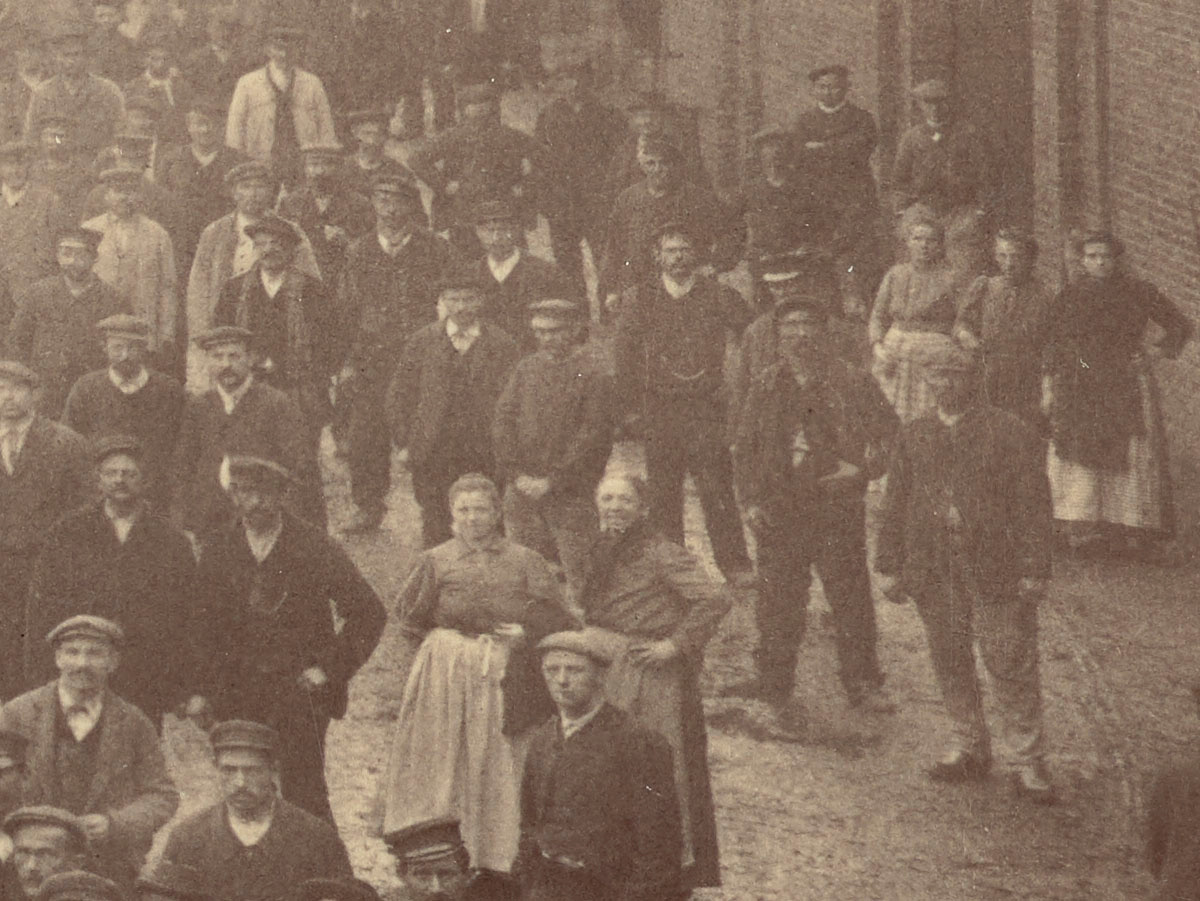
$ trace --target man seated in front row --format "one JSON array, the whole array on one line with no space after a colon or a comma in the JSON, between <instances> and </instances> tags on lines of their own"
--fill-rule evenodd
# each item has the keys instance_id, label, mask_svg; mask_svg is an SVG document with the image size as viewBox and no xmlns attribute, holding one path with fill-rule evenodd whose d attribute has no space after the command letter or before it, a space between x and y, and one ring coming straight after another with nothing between
<instances>
[{"instance_id":1,"label":"man seated in front row","mask_svg":"<svg viewBox=\"0 0 1200 901\"><path fill-rule=\"evenodd\" d=\"M519 896L518 888L507 875L484 870L472 871L467 850L462 840L458 821L453 819L435 819L386 834L383 839L396 862L396 871L406 889L401 901L515 901ZM354 901L348 898L339 901Z\"/></svg>"},{"instance_id":2,"label":"man seated in front row","mask_svg":"<svg viewBox=\"0 0 1200 901\"><path fill-rule=\"evenodd\" d=\"M555 633L539 642L543 676L559 714L534 731L527 759L521 794L521 838L516 868L524 887L526 901L557 901L568 898L602 901L662 901L684 897L681 873L682 828L669 745L660 736L634 725L624 713L604 701L604 676L612 654L593 630Z\"/></svg>"},{"instance_id":3,"label":"man seated in front row","mask_svg":"<svg viewBox=\"0 0 1200 901\"><path fill-rule=\"evenodd\" d=\"M211 737L223 800L183 820L170 833L162 859L166 864L192 868L197 875L197 890L208 898L262 901L287 897L306 879L321 877L334 878L352 875L347 852L334 827L278 796L278 735L273 729L258 723L234 720L215 725Z\"/></svg>"},{"instance_id":4,"label":"man seated in front row","mask_svg":"<svg viewBox=\"0 0 1200 901\"><path fill-rule=\"evenodd\" d=\"M4 819L3 830L12 841L12 854L7 864L3 888L9 900L32 899L37 896L44 882L55 874L79 869L85 858L87 839L82 826L74 815L62 809L48 806L31 806L15 810Z\"/></svg>"},{"instance_id":5,"label":"man seated in front row","mask_svg":"<svg viewBox=\"0 0 1200 901\"><path fill-rule=\"evenodd\" d=\"M124 635L120 625L97 616L79 615L62 622L48 634L59 673L58 679L13 699L0 710L0 728L20 733L29 740L27 803L54 805L77 816L89 843L87 867L131 887L155 834L174 814L180 798L168 774L155 728L141 711L109 690L108 683L117 668Z\"/></svg>"}]
</instances>

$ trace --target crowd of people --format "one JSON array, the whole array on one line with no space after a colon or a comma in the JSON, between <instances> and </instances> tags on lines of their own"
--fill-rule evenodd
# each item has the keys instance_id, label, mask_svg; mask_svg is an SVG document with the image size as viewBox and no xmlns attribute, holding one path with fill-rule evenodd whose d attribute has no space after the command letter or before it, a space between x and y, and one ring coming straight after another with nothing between
<instances>
[{"instance_id":1,"label":"crowd of people","mask_svg":"<svg viewBox=\"0 0 1200 901\"><path fill-rule=\"evenodd\" d=\"M1175 527L1153 359L1178 356L1193 328L1173 302L1124 267L1120 238L1101 230L1075 234L1057 293L1036 278L1037 242L1007 221L988 143L941 79L913 88L921 120L903 134L882 195L875 178L876 122L849 99L851 72L840 64L811 71L812 106L795 120L754 134L752 175L737 198L715 192L690 117L656 93L637 95L623 114L606 103L587 60L545 69L503 4L473 3L426 35L383 0L350 0L337 14L147 0L6 7L12 66L0 91L0 593L0 814L13 851L2 867L6 896L54 901L121 901L128 898L373 901L377 890L353 876L326 786L325 732L347 712L349 683L378 646L389 612L341 543L381 531L395 465L410 472L423 549L392 605L403 648L391 678L398 712L380 786L381 833L411 899L680 900L721 878L699 677L707 645L738 597L755 606L753 673L720 692L766 705L782 734L804 734L806 710L793 691L814 569L833 613L838 674L848 706L880 718L896 711L879 660L873 581L890 601L916 603L951 730L930 779L965 784L987 778L994 760L973 648L977 641L1000 710L1014 787L1036 803L1055 802L1043 735L1036 623L1056 540L1078 553L1152 554ZM207 729L223 797L172 826L160 856L146 855L180 804L159 741L169 713ZM326 428L349 472L352 518L329 522L320 453ZM684 483L693 476L719 579L684 547ZM546 96L532 135L501 122L503 91L537 84ZM644 446L645 476L609 464L618 439ZM526 235L544 220L554 262L532 254ZM748 296L718 277L742 266L751 274Z\"/></svg>"}]
</instances>

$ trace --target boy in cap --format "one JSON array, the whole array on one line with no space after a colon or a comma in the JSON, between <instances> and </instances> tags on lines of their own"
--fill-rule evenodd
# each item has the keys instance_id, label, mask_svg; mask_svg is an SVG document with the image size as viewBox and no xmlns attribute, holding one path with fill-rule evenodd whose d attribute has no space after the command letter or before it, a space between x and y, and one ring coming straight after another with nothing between
<instances>
[{"instance_id":1,"label":"boy in cap","mask_svg":"<svg viewBox=\"0 0 1200 901\"><path fill-rule=\"evenodd\" d=\"M978 396L976 359L947 337L941 346L930 350L925 369L937 410L903 427L892 455L881 514L875 565L886 597L900 603L911 597L925 625L934 670L953 729L946 753L927 773L934 781L963 782L985 780L991 764L990 736L984 717L973 647L976 638L1001 710L1012 757L1012 772L1016 790L1038 802L1050 803L1055 797L1045 764L1037 639L1037 610L1049 577L1052 522L1043 442L1038 434L1016 415L987 405Z\"/></svg>"},{"instance_id":2,"label":"boy in cap","mask_svg":"<svg viewBox=\"0 0 1200 901\"><path fill-rule=\"evenodd\" d=\"M210 735L223 800L182 820L170 833L161 862L172 868L188 868L194 890L210 898L277 899L291 896L303 881L313 878L342 878L352 876L348 854L332 823L320 819L279 796L277 786L281 776L287 793L287 773L279 768L280 736L272 729L258 722L233 720L217 723Z\"/></svg>"},{"instance_id":3,"label":"boy in cap","mask_svg":"<svg viewBox=\"0 0 1200 901\"><path fill-rule=\"evenodd\" d=\"M326 531L295 516L283 506L291 473L275 459L254 450L238 452L233 444L228 459L228 493L235 519L215 532L202 550L197 581L199 595L193 623L193 640L207 666L195 694L209 701L219 717L242 717L271 725L284 739L279 748L284 798L332 822L324 770L325 735L331 719L340 719L347 710L349 682L377 645L387 615L378 597L337 542Z\"/></svg>"},{"instance_id":4,"label":"boy in cap","mask_svg":"<svg viewBox=\"0 0 1200 901\"><path fill-rule=\"evenodd\" d=\"M34 411L39 382L36 374L17 361L0 361L0 465L7 477L0 477L0 614L10 623L22 623L30 576L36 557L52 526L68 512L84 504L91 494L91 483L86 442L72 430ZM0 633L0 698L9 699L26 687L21 672L22 657L20 628L9 628Z\"/></svg>"},{"instance_id":5,"label":"boy in cap","mask_svg":"<svg viewBox=\"0 0 1200 901\"><path fill-rule=\"evenodd\" d=\"M662 737L632 724L626 715L604 701L604 674L613 654L595 629L553 634L539 642L543 676L559 713L534 732L526 761L521 797L522 818L520 851L516 865L527 901L556 901L563 898L642 901L684 897L680 867L682 842L679 807L673 779L670 747Z\"/></svg>"},{"instance_id":6,"label":"boy in cap","mask_svg":"<svg viewBox=\"0 0 1200 901\"><path fill-rule=\"evenodd\" d=\"M57 806L76 814L89 842L89 866L125 885L132 885L156 831L172 818L180 798L169 776L155 729L142 712L108 688L118 665L125 632L118 624L98 616L78 614L55 626L45 638L52 647L59 678L7 702L0 712L0 728L16 731L29 738L29 801Z\"/></svg>"},{"instance_id":7,"label":"boy in cap","mask_svg":"<svg viewBox=\"0 0 1200 901\"><path fill-rule=\"evenodd\" d=\"M412 473L413 493L421 508L423 547L434 547L452 538L447 492L458 478L469 473L493 474L495 467L488 425L505 382L519 355L516 342L495 324L480 317L484 310L483 282L476 272L469 269L444 276L439 285L438 303L446 318L419 329L409 340L389 385L386 407L394 445L407 451L407 464Z\"/></svg>"},{"instance_id":8,"label":"boy in cap","mask_svg":"<svg viewBox=\"0 0 1200 901\"><path fill-rule=\"evenodd\" d=\"M517 901L518 887L510 877L492 871L472 870L468 852L462 840L458 821L451 819L436 819L406 827L384 835L384 842L395 860L397 874L405 887L404 901ZM337 901L361 901L343 894L336 896Z\"/></svg>"},{"instance_id":9,"label":"boy in cap","mask_svg":"<svg viewBox=\"0 0 1200 901\"><path fill-rule=\"evenodd\" d=\"M195 560L188 537L167 521L163 507L153 508L148 499L152 485L143 445L129 436L107 434L97 440L94 457L102 499L63 518L51 531L34 567L25 617L27 682L36 685L53 675L33 637L44 635L54 624L76 613L98 614L120 624L126 634L122 651L123 665L111 683L116 691L146 714L156 729L161 729L162 715L186 698L196 681L194 655L187 630L187 616L195 591Z\"/></svg>"},{"instance_id":10,"label":"boy in cap","mask_svg":"<svg viewBox=\"0 0 1200 901\"><path fill-rule=\"evenodd\" d=\"M23 898L29 901L37 896L43 884L56 874L79 870L86 858L87 836L77 817L65 810L47 805L33 805L19 808L6 815L3 822L3 830L12 842L12 854L7 864L12 873L6 873L16 884L12 901Z\"/></svg>"},{"instance_id":11,"label":"boy in cap","mask_svg":"<svg viewBox=\"0 0 1200 901\"><path fill-rule=\"evenodd\" d=\"M592 348L579 342L586 320L585 307L573 300L549 298L530 304L527 315L537 350L521 359L510 376L496 406L492 424L492 439L497 469L506 486L504 502L505 525L511 539L561 563L569 590L574 598L581 587L588 550L598 529L591 491L603 473L612 449L614 426L613 382Z\"/></svg>"},{"instance_id":12,"label":"boy in cap","mask_svg":"<svg viewBox=\"0 0 1200 901\"><path fill-rule=\"evenodd\" d=\"M93 440L106 436L119 435L133 437L140 443L147 483L147 496L156 511L166 513L169 496L170 466L181 427L185 396L182 385L172 377L149 366L149 329L144 319L123 312L97 323L98 339L107 361L107 366L88 373L78 379L68 394L62 421L83 436Z\"/></svg>"},{"instance_id":13,"label":"boy in cap","mask_svg":"<svg viewBox=\"0 0 1200 901\"><path fill-rule=\"evenodd\" d=\"M94 267L95 274L116 293L123 306L146 321L149 327L147 348L161 371L173 371L177 350L175 344L178 309L178 289L173 245L165 228L142 212L140 202L144 173L135 167L122 165L103 171L101 181L106 189L105 206L106 212L83 223L83 228L102 234Z\"/></svg>"},{"instance_id":14,"label":"boy in cap","mask_svg":"<svg viewBox=\"0 0 1200 901\"><path fill-rule=\"evenodd\" d=\"M54 252L54 240L66 217L61 201L51 188L31 182L31 167L36 151L35 146L18 140L0 146L0 270L5 286L12 296L21 296L35 281L52 275L57 269Z\"/></svg>"},{"instance_id":15,"label":"boy in cap","mask_svg":"<svg viewBox=\"0 0 1200 901\"><path fill-rule=\"evenodd\" d=\"M213 326L212 316L223 288L228 281L249 271L257 261L253 240L246 232L247 227L256 223L270 212L278 186L273 170L265 163L252 160L235 165L225 174L225 183L233 198L233 211L208 224L201 234L193 258L186 295L187 333L191 342L188 353L186 383L189 390L198 393L210 388L205 357L194 343L195 339ZM310 276L320 278L321 274L310 243L305 234L296 251L296 268Z\"/></svg>"},{"instance_id":16,"label":"boy in cap","mask_svg":"<svg viewBox=\"0 0 1200 901\"><path fill-rule=\"evenodd\" d=\"M895 710L882 688L883 679L876 653L876 625L867 560L865 498L868 481L882 474L888 444L899 422L871 375L838 359L828 346L826 297L794 294L776 305L777 361L754 374L742 408L734 451L738 491L748 523L757 536L758 563L756 678L728 692L771 701L791 728L803 724L803 707L791 699L795 667L805 631L812 568L816 568L834 615L839 676L850 704L878 714Z\"/></svg>"}]
</instances>

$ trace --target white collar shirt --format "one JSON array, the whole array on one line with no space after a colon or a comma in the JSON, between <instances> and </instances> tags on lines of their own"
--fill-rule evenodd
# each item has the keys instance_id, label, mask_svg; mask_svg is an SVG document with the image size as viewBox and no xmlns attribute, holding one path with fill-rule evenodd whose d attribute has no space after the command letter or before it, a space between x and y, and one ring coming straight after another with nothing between
<instances>
[{"instance_id":1,"label":"white collar shirt","mask_svg":"<svg viewBox=\"0 0 1200 901\"><path fill-rule=\"evenodd\" d=\"M481 332L481 325L478 321L465 329L461 327L453 319L446 318L446 331L449 338L456 351L461 354L466 353L480 336Z\"/></svg>"},{"instance_id":2,"label":"white collar shirt","mask_svg":"<svg viewBox=\"0 0 1200 901\"><path fill-rule=\"evenodd\" d=\"M677 281L664 273L662 277L662 283L667 293L674 299L679 299L685 296L691 291L695 284L695 278L694 276L683 282Z\"/></svg>"},{"instance_id":3,"label":"white collar shirt","mask_svg":"<svg viewBox=\"0 0 1200 901\"><path fill-rule=\"evenodd\" d=\"M126 380L114 369L110 367L108 371L109 380L123 395L134 395L147 385L150 377L149 372L144 366L134 378Z\"/></svg>"},{"instance_id":4,"label":"white collar shirt","mask_svg":"<svg viewBox=\"0 0 1200 901\"><path fill-rule=\"evenodd\" d=\"M562 731L564 740L571 738L589 724L596 716L602 708L603 703L597 705L594 709L577 718L569 718L564 714L560 714L561 719Z\"/></svg>"},{"instance_id":5,"label":"white collar shirt","mask_svg":"<svg viewBox=\"0 0 1200 901\"><path fill-rule=\"evenodd\" d=\"M244 230L256 220L252 220L240 212L235 215L235 225L237 240L231 273L232 278L241 275L250 270L256 261L257 257L252 238Z\"/></svg>"},{"instance_id":6,"label":"white collar shirt","mask_svg":"<svg viewBox=\"0 0 1200 901\"><path fill-rule=\"evenodd\" d=\"M262 820L249 820L239 817L232 809L227 807L228 822L231 830L240 843L247 848L257 845L269 830L272 824L276 808L273 804L270 811Z\"/></svg>"},{"instance_id":7,"label":"white collar shirt","mask_svg":"<svg viewBox=\"0 0 1200 901\"><path fill-rule=\"evenodd\" d=\"M11 208L16 208L27 194L28 187L25 186L19 189L13 189L9 185L5 184L0 187L0 192L6 205Z\"/></svg>"},{"instance_id":8,"label":"white collar shirt","mask_svg":"<svg viewBox=\"0 0 1200 901\"><path fill-rule=\"evenodd\" d=\"M106 501L104 507L105 516L112 525L119 543L123 545L127 542L129 534L139 518L139 512L135 511L132 515L122 517L115 514Z\"/></svg>"},{"instance_id":9,"label":"white collar shirt","mask_svg":"<svg viewBox=\"0 0 1200 901\"><path fill-rule=\"evenodd\" d=\"M273 275L260 268L260 280L264 290L270 298L274 299L283 285L286 275L286 270Z\"/></svg>"},{"instance_id":10,"label":"white collar shirt","mask_svg":"<svg viewBox=\"0 0 1200 901\"><path fill-rule=\"evenodd\" d=\"M394 242L381 233L377 233L377 238L379 245L385 254L393 258L408 244L411 239L411 233L406 235L398 242Z\"/></svg>"},{"instance_id":11,"label":"white collar shirt","mask_svg":"<svg viewBox=\"0 0 1200 901\"><path fill-rule=\"evenodd\" d=\"M77 742L82 742L94 729L98 723L103 710L103 698L102 693L86 701L81 701L72 696L60 682L57 687L58 698L69 730Z\"/></svg>"},{"instance_id":12,"label":"white collar shirt","mask_svg":"<svg viewBox=\"0 0 1200 901\"><path fill-rule=\"evenodd\" d=\"M270 530L259 532L245 528L244 533L252 555L258 563L262 564L272 551L282 531L283 525L282 518L279 518Z\"/></svg>"},{"instance_id":13,"label":"white collar shirt","mask_svg":"<svg viewBox=\"0 0 1200 901\"><path fill-rule=\"evenodd\" d=\"M226 415L232 415L237 405L242 399L248 391L253 381L253 376L248 376L246 380L236 389L232 392L227 391L223 386L218 383L215 387L222 402Z\"/></svg>"},{"instance_id":14,"label":"white collar shirt","mask_svg":"<svg viewBox=\"0 0 1200 901\"><path fill-rule=\"evenodd\" d=\"M503 284L509 276L514 270L521 258L521 252L519 248L503 261L498 262L494 261L491 257L487 257L487 265L493 276L498 283Z\"/></svg>"}]
</instances>

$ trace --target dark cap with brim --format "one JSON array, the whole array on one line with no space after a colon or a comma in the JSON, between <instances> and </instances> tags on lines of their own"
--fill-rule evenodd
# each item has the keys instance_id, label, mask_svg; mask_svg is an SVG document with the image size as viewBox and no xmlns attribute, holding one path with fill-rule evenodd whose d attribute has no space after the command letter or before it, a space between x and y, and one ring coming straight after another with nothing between
<instances>
[{"instance_id":1,"label":"dark cap with brim","mask_svg":"<svg viewBox=\"0 0 1200 901\"><path fill-rule=\"evenodd\" d=\"M82 247L94 255L97 251L99 245L103 239L103 234L98 231L77 226L64 229L57 234L55 243L56 247L66 244Z\"/></svg>"},{"instance_id":2,"label":"dark cap with brim","mask_svg":"<svg viewBox=\"0 0 1200 901\"><path fill-rule=\"evenodd\" d=\"M72 871L51 876L44 881L36 896L37 901L126 901L126 895L119 885L112 881L85 871Z\"/></svg>"},{"instance_id":3,"label":"dark cap with brim","mask_svg":"<svg viewBox=\"0 0 1200 901\"><path fill-rule=\"evenodd\" d=\"M573 323L578 321L584 316L584 307L578 302L565 298L547 298L528 303L527 310L530 318L544 318L567 323Z\"/></svg>"},{"instance_id":4,"label":"dark cap with brim","mask_svg":"<svg viewBox=\"0 0 1200 901\"><path fill-rule=\"evenodd\" d=\"M83 638L105 641L118 648L124 643L125 633L120 625L108 619L90 614L80 614L71 617L58 624L46 635L46 641L53 646L70 639Z\"/></svg>"},{"instance_id":5,"label":"dark cap with brim","mask_svg":"<svg viewBox=\"0 0 1200 901\"><path fill-rule=\"evenodd\" d=\"M271 184L274 180L274 174L272 168L266 163L256 160L250 160L235 165L225 174L224 179L227 186L234 186L245 181L261 181Z\"/></svg>"},{"instance_id":6,"label":"dark cap with brim","mask_svg":"<svg viewBox=\"0 0 1200 901\"><path fill-rule=\"evenodd\" d=\"M409 867L420 864L427 864L451 858L464 852L459 822L452 818L438 818L416 824L384 834L384 839L389 851Z\"/></svg>"},{"instance_id":7,"label":"dark cap with brim","mask_svg":"<svg viewBox=\"0 0 1200 901\"><path fill-rule=\"evenodd\" d=\"M439 294L456 290L465 291L472 290L480 292L486 291L488 287L479 270L473 267L460 265L451 267L437 282L437 290Z\"/></svg>"},{"instance_id":8,"label":"dark cap with brim","mask_svg":"<svg viewBox=\"0 0 1200 901\"><path fill-rule=\"evenodd\" d=\"M135 188L140 186L144 180L144 171L131 166L116 166L103 170L100 174L99 179L102 184L108 187L116 187Z\"/></svg>"},{"instance_id":9,"label":"dark cap with brim","mask_svg":"<svg viewBox=\"0 0 1200 901\"><path fill-rule=\"evenodd\" d=\"M500 93L496 85L491 82L485 82L478 84L469 85L458 90L458 97L461 105L481 104L498 102L500 98Z\"/></svg>"},{"instance_id":10,"label":"dark cap with brim","mask_svg":"<svg viewBox=\"0 0 1200 901\"><path fill-rule=\"evenodd\" d=\"M278 754L279 736L275 730L268 726L257 722L245 720L231 720L215 724L210 733L210 742L215 752L226 750L251 750L260 752L273 758Z\"/></svg>"},{"instance_id":11,"label":"dark cap with brim","mask_svg":"<svg viewBox=\"0 0 1200 901\"><path fill-rule=\"evenodd\" d=\"M267 32L267 42L277 42L294 43L302 41L307 38L307 32L301 27L287 23L278 23L271 26Z\"/></svg>"},{"instance_id":12,"label":"dark cap with brim","mask_svg":"<svg viewBox=\"0 0 1200 901\"><path fill-rule=\"evenodd\" d=\"M203 350L210 350L221 345L234 343L249 347L254 342L254 334L250 330L240 326L232 325L225 325L212 328L202 333L192 340Z\"/></svg>"},{"instance_id":13,"label":"dark cap with brim","mask_svg":"<svg viewBox=\"0 0 1200 901\"><path fill-rule=\"evenodd\" d=\"M346 115L346 120L351 127L367 122L379 124L384 127L388 126L392 118L391 112L383 108L363 108L351 111Z\"/></svg>"},{"instance_id":14,"label":"dark cap with brim","mask_svg":"<svg viewBox=\"0 0 1200 901\"><path fill-rule=\"evenodd\" d=\"M511 203L501 199L492 199L481 202L476 206L474 220L477 225L481 225L491 222L509 222L516 223L519 219Z\"/></svg>"},{"instance_id":15,"label":"dark cap with brim","mask_svg":"<svg viewBox=\"0 0 1200 901\"><path fill-rule=\"evenodd\" d=\"M48 826L60 828L72 835L79 844L86 844L86 835L81 824L75 815L64 809L48 805L31 805L16 809L3 819L3 831L11 837L20 829L26 826Z\"/></svg>"},{"instance_id":16,"label":"dark cap with brim","mask_svg":"<svg viewBox=\"0 0 1200 901\"><path fill-rule=\"evenodd\" d=\"M929 79L922 82L912 89L912 94L920 100L943 100L950 97L950 88L943 79Z\"/></svg>"},{"instance_id":17,"label":"dark cap with brim","mask_svg":"<svg viewBox=\"0 0 1200 901\"><path fill-rule=\"evenodd\" d=\"M843 79L849 79L850 71L845 65L839 64L829 64L817 67L809 71L808 76L809 82L814 82L827 75L835 75Z\"/></svg>"},{"instance_id":18,"label":"dark cap with brim","mask_svg":"<svg viewBox=\"0 0 1200 901\"><path fill-rule=\"evenodd\" d=\"M601 666L608 666L622 651L612 633L596 628L585 628L581 630L560 631L544 638L536 645L539 658L552 651L562 651L582 656Z\"/></svg>"},{"instance_id":19,"label":"dark cap with brim","mask_svg":"<svg viewBox=\"0 0 1200 901\"><path fill-rule=\"evenodd\" d=\"M260 478L264 476L287 482L293 481L294 477L292 471L282 464L269 458L249 453L239 452L226 454L230 474L237 473L247 474Z\"/></svg>"},{"instance_id":20,"label":"dark cap with brim","mask_svg":"<svg viewBox=\"0 0 1200 901\"><path fill-rule=\"evenodd\" d=\"M31 388L37 388L40 384L40 379L37 373L21 362L12 360L0 360L0 380L21 384Z\"/></svg>"},{"instance_id":21,"label":"dark cap with brim","mask_svg":"<svg viewBox=\"0 0 1200 901\"><path fill-rule=\"evenodd\" d=\"M147 321L141 317L126 313L119 313L105 318L96 324L96 329L107 337L119 337L149 341L150 331Z\"/></svg>"},{"instance_id":22,"label":"dark cap with brim","mask_svg":"<svg viewBox=\"0 0 1200 901\"><path fill-rule=\"evenodd\" d=\"M115 455L124 455L139 461L143 458L144 448L140 441L135 437L127 435L109 435L95 439L94 446L93 459L98 464Z\"/></svg>"},{"instance_id":23,"label":"dark cap with brim","mask_svg":"<svg viewBox=\"0 0 1200 901\"><path fill-rule=\"evenodd\" d=\"M262 235L268 235L273 236L292 246L298 245L301 241L301 235L297 228L289 221L273 213L268 213L254 223L246 226L244 230L245 234L252 239Z\"/></svg>"}]
</instances>

